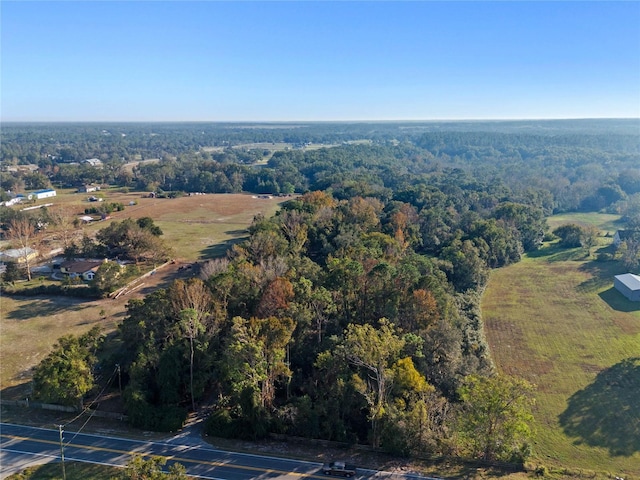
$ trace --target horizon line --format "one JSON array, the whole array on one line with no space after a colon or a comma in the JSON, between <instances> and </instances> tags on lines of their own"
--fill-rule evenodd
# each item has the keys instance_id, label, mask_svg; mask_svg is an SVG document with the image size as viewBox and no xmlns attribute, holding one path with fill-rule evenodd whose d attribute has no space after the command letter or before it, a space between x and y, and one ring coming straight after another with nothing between
<instances>
[{"instance_id":1,"label":"horizon line","mask_svg":"<svg viewBox=\"0 0 640 480\"><path fill-rule=\"evenodd\" d=\"M497 122L546 121L570 121L593 120L640 120L640 116L606 117L532 117L510 118L466 118L450 119L446 118L438 119L357 119L327 120L296 119L292 120L123 120L81 120L77 119L67 120L44 120L40 119L18 120L0 120L0 125L16 123L24 124L35 123L45 123L49 124L56 123L62 124L77 123L111 124L122 123L206 123L247 124L251 123L258 124L274 124L317 123L411 123L424 122L428 123L443 122Z\"/></svg>"}]
</instances>

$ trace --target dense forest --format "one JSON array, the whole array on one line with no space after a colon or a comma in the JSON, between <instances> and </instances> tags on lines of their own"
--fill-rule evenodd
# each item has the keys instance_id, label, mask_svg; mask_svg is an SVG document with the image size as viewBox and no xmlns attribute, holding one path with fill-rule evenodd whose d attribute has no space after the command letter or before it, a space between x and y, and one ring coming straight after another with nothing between
<instances>
[{"instance_id":1,"label":"dense forest","mask_svg":"<svg viewBox=\"0 0 640 480\"><path fill-rule=\"evenodd\" d=\"M3 188L14 189L100 182L172 195L194 192L296 193L273 218L254 218L246 241L231 248L226 257L202 263L198 277L156 291L142 300L131 300L118 332L119 349L110 362L122 367L125 403L130 421L138 427L166 430L179 429L189 410L206 401L214 408L206 426L212 435L260 439L272 432L373 445L395 453L423 452L522 462L528 454L527 427L532 387L521 380L495 376L484 336L479 301L491 269L518 262L523 254L537 249L546 235L550 235L545 219L550 213L581 210L617 212L632 226L640 226L640 123L636 120L589 121L266 125L14 125L3 127L2 165L37 164L38 171L3 176ZM288 142L293 147L272 153L241 146L258 142ZM160 158L159 162L140 164L130 172L121 166L134 158ZM76 163L90 156L105 160L103 169ZM326 148L306 149L307 143L326 143ZM496 399L504 400L501 411L492 410Z\"/></svg>"}]
</instances>

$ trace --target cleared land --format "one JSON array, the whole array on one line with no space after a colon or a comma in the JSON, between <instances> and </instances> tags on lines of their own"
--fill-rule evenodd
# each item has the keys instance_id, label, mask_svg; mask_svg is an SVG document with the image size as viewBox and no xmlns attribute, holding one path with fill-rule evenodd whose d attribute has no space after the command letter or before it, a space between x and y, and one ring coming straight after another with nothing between
<instances>
[{"instance_id":1,"label":"cleared land","mask_svg":"<svg viewBox=\"0 0 640 480\"><path fill-rule=\"evenodd\" d=\"M535 412L537 437L534 446L534 464L554 468L568 468L574 472L599 471L599 476L616 475L626 478L640 478L640 331L640 304L629 302L613 288L613 275L623 272L618 262L586 261L581 250L562 250L553 245L547 245L541 251L517 264L493 271L482 304L487 336L496 365L500 371L525 378L538 386ZM579 220L607 228L613 218L592 216Z\"/></svg>"},{"instance_id":2,"label":"cleared land","mask_svg":"<svg viewBox=\"0 0 640 480\"><path fill-rule=\"evenodd\" d=\"M620 223L620 216L613 214L574 213L569 214L555 215L547 219L551 230L563 225L573 223L583 226L597 226L603 234L611 236L620 228L624 228Z\"/></svg>"},{"instance_id":3,"label":"cleared land","mask_svg":"<svg viewBox=\"0 0 640 480\"><path fill-rule=\"evenodd\" d=\"M52 349L53 345L59 337L68 334L78 335L87 332L93 325L100 325L106 332L115 329L115 322L121 313L122 305L115 302L110 303L106 301L88 302L80 299L67 297L32 297L14 298L3 296L1 305L0 374L3 399L17 399L29 394L29 385L24 383L31 379L33 367L39 363Z\"/></svg>"},{"instance_id":4,"label":"cleared land","mask_svg":"<svg viewBox=\"0 0 640 480\"><path fill-rule=\"evenodd\" d=\"M132 218L151 217L163 231L162 239L173 248L176 257L185 260L200 260L222 255L230 245L247 236L247 229L256 215L263 214L268 217L276 212L280 203L288 199L283 197L261 198L253 195L241 194L213 194L186 196L174 199L164 198L146 198L140 193L110 193L107 201L125 204L125 210L111 214L111 221ZM84 227L90 233L105 227L109 221L99 221ZM128 206L130 202L136 202L136 205Z\"/></svg>"}]
</instances>

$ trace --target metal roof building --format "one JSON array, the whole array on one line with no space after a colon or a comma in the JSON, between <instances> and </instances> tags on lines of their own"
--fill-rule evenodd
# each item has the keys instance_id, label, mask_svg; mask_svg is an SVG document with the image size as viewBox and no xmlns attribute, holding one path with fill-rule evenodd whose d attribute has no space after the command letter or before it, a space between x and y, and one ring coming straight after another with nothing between
<instances>
[{"instance_id":1,"label":"metal roof building","mask_svg":"<svg viewBox=\"0 0 640 480\"><path fill-rule=\"evenodd\" d=\"M618 275L614 277L614 287L624 295L628 299L631 301L640 301L640 276L629 273L625 274Z\"/></svg>"}]
</instances>

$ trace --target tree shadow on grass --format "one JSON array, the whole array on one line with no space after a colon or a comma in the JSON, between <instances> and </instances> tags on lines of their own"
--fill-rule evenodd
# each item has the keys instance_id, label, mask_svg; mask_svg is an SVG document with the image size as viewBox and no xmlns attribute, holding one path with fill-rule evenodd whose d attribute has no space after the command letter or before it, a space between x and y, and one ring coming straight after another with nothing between
<instances>
[{"instance_id":1,"label":"tree shadow on grass","mask_svg":"<svg viewBox=\"0 0 640 480\"><path fill-rule=\"evenodd\" d=\"M630 456L640 451L640 380L640 357L627 359L599 373L593 383L570 397L567 408L559 417L559 422L566 435L576 438L574 443L606 448L612 456Z\"/></svg>"},{"instance_id":2,"label":"tree shadow on grass","mask_svg":"<svg viewBox=\"0 0 640 480\"><path fill-rule=\"evenodd\" d=\"M29 370L20 375L13 379L16 380L23 380L23 383L18 384L8 387L3 388L0 392L0 394L3 400L15 401L16 400L24 400L32 394L31 382L28 380L26 380L26 374L31 374L31 370Z\"/></svg>"},{"instance_id":3,"label":"tree shadow on grass","mask_svg":"<svg viewBox=\"0 0 640 480\"><path fill-rule=\"evenodd\" d=\"M226 241L211 245L202 251L199 257L200 260L205 260L217 258L224 257L229 249L234 245L238 244L246 240L246 237L240 237L227 240Z\"/></svg>"},{"instance_id":4,"label":"tree shadow on grass","mask_svg":"<svg viewBox=\"0 0 640 480\"><path fill-rule=\"evenodd\" d=\"M606 287L612 287L615 276L626 272L626 270L619 261L604 261L592 260L594 261L585 262L580 268L581 271L589 273L590 278L579 285L579 290L583 292L593 292L601 290ZM618 303L612 294L607 294L603 295L601 292L600 296L614 308L614 304ZM633 307L627 307L631 309L621 311L634 311ZM616 291L611 288L606 291L612 290L614 294ZM620 294L621 299L626 299ZM611 299L613 303L609 302Z\"/></svg>"},{"instance_id":5,"label":"tree shadow on grass","mask_svg":"<svg viewBox=\"0 0 640 480\"><path fill-rule=\"evenodd\" d=\"M531 258L545 258L548 262L569 261L579 261L585 259L585 251L580 248L568 248L560 246L558 243L549 243L536 250L528 252L527 256Z\"/></svg>"},{"instance_id":6,"label":"tree shadow on grass","mask_svg":"<svg viewBox=\"0 0 640 480\"><path fill-rule=\"evenodd\" d=\"M35 297L32 301L25 305L6 314L6 319L17 320L29 320L35 317L44 317L70 311L80 311L91 306L88 300L71 299L67 297L62 301L56 299L56 297L47 298L41 297Z\"/></svg>"}]
</instances>

